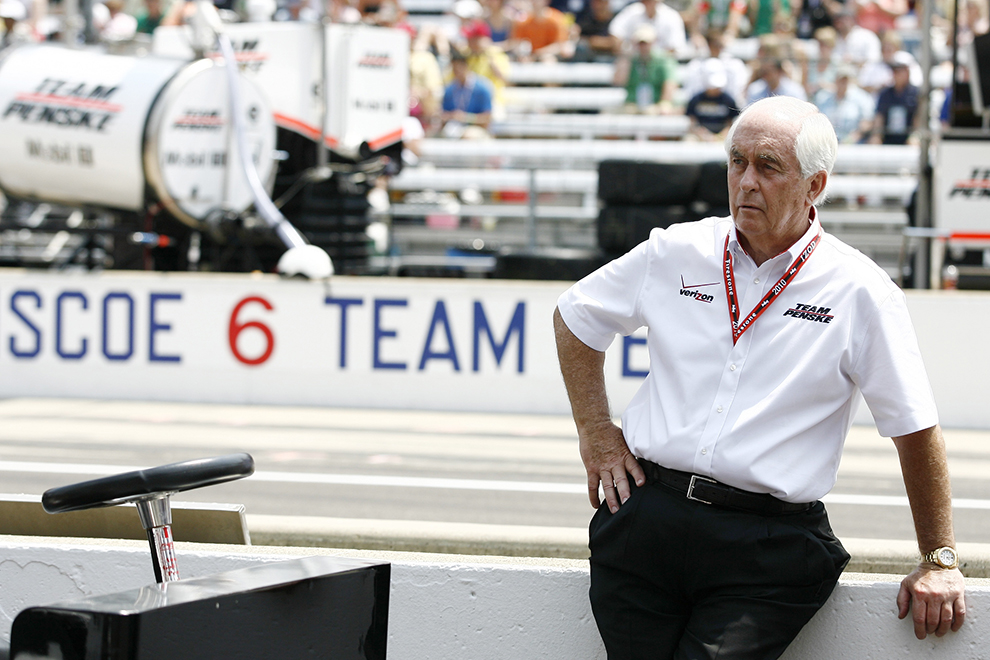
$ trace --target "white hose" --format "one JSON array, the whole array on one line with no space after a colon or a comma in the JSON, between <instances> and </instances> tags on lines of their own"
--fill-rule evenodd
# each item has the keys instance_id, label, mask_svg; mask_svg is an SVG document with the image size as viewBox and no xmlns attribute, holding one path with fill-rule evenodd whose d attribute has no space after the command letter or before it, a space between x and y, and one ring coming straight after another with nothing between
<instances>
[{"instance_id":1,"label":"white hose","mask_svg":"<svg viewBox=\"0 0 990 660\"><path fill-rule=\"evenodd\" d=\"M217 35L226 70L231 108L230 113L241 165L246 177L254 199L256 209L261 216L276 232L286 246L291 248L309 245L306 240L279 211L267 194L261 182L249 151L241 114L238 66L232 45L228 36L219 30Z\"/></svg>"}]
</instances>

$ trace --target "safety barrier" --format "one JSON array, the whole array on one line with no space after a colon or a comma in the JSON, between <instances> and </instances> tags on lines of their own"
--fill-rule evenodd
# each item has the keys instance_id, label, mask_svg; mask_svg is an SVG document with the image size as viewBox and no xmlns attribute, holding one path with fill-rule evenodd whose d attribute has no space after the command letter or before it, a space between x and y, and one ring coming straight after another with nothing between
<instances>
[{"instance_id":1,"label":"safety barrier","mask_svg":"<svg viewBox=\"0 0 990 660\"><path fill-rule=\"evenodd\" d=\"M575 560L546 560L327 550L308 548L267 548L179 544L185 574L194 577L301 556L328 554L390 561L391 567L388 656L392 660L502 660L509 658L552 660L602 660L606 657L587 600L588 578L587 562ZM987 617L990 610L990 580L967 579L969 620L960 632L941 638L915 639L910 620L897 620L894 602L900 576L846 574L827 603L782 657L786 660L842 660L868 657L937 660L977 660L983 658L990 639ZM147 547L139 542L59 542L53 539L0 536L0 571L5 589L0 590L0 642L6 644L11 618L29 605L131 588L147 583Z\"/></svg>"}]
</instances>

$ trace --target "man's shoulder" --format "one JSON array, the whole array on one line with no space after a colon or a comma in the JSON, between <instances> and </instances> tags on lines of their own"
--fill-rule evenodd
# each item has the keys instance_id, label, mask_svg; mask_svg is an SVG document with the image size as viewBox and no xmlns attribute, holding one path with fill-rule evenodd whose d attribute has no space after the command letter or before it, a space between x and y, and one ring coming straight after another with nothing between
<instances>
[{"instance_id":1,"label":"man's shoulder","mask_svg":"<svg viewBox=\"0 0 990 660\"><path fill-rule=\"evenodd\" d=\"M716 217L712 216L698 220L673 224L666 228L652 230L650 237L651 241L655 240L670 245L676 245L680 246L693 245L706 248L714 244L716 238L723 237L728 232L728 228L732 223L731 217Z\"/></svg>"}]
</instances>

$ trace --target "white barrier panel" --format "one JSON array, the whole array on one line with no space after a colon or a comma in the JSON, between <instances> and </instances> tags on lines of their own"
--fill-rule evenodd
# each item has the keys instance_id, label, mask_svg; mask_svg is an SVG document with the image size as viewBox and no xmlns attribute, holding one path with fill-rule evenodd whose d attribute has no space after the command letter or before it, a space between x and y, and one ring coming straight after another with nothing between
<instances>
[{"instance_id":1,"label":"white barrier panel","mask_svg":"<svg viewBox=\"0 0 990 660\"><path fill-rule=\"evenodd\" d=\"M556 359L551 318L558 297L568 283L440 279L337 277L329 285L257 275L107 273L99 275L0 270L0 397L49 396L158 400L566 414L570 412ZM990 408L983 403L984 374L990 373L990 346L983 335L990 324L990 295L980 292L908 292L908 300L944 426L990 428ZM605 367L614 411L621 412L649 369L644 333L614 341ZM869 423L869 412L862 409L856 421Z\"/></svg>"},{"instance_id":2,"label":"white barrier panel","mask_svg":"<svg viewBox=\"0 0 990 660\"><path fill-rule=\"evenodd\" d=\"M142 274L67 275L0 270L0 396L56 396L188 401L492 411L567 413L568 405L556 361L551 316L564 284L336 277L328 288L321 283L279 279L273 276ZM616 404L623 406L642 379L648 360L641 338L616 343L610 363Z\"/></svg>"},{"instance_id":3,"label":"white barrier panel","mask_svg":"<svg viewBox=\"0 0 990 660\"><path fill-rule=\"evenodd\" d=\"M575 560L544 560L337 551L309 548L268 548L177 544L179 569L184 579L241 568L258 563L318 554L368 557L391 562L388 653L389 660L605 660L605 654L588 602L588 563ZM987 615L990 608L990 581L967 579L967 622L958 633L916 641L911 620L897 620L895 602L900 576L852 574L843 577L825 606L807 626L783 656L783 660L841 660L871 658L914 660L984 660L990 637ZM152 581L147 546L138 542L91 543L0 536L0 643L8 644L11 619L24 607L137 587Z\"/></svg>"}]
</instances>

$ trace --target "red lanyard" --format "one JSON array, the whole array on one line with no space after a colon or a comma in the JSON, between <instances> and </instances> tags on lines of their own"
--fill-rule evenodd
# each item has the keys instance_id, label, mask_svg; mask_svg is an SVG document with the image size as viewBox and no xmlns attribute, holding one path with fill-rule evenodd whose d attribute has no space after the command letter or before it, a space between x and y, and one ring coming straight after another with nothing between
<instances>
[{"instance_id":1,"label":"red lanyard","mask_svg":"<svg viewBox=\"0 0 990 660\"><path fill-rule=\"evenodd\" d=\"M774 285L746 317L740 322L739 315L739 307L733 273L733 258L729 249L729 235L726 239L724 250L724 281L732 329L734 345L743 334L788 286L808 260L815 249L821 241L822 234L820 230L818 234L813 238L788 268L785 273Z\"/></svg>"}]
</instances>

